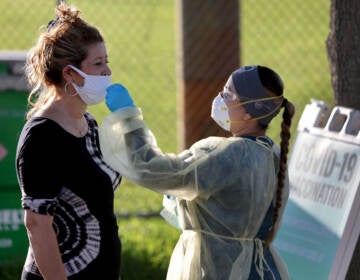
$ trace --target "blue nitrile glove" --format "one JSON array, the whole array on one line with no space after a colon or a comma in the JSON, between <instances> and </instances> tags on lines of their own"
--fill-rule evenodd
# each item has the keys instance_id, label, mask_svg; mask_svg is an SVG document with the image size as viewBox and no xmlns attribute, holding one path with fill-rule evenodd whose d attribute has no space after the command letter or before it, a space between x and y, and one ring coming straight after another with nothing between
<instances>
[{"instance_id":1,"label":"blue nitrile glove","mask_svg":"<svg viewBox=\"0 0 360 280\"><path fill-rule=\"evenodd\" d=\"M122 108L129 107L135 107L135 106L131 97L128 91L125 87L120 84L112 84L106 89L107 93L105 99L106 104L110 111L114 112L115 111Z\"/></svg>"}]
</instances>

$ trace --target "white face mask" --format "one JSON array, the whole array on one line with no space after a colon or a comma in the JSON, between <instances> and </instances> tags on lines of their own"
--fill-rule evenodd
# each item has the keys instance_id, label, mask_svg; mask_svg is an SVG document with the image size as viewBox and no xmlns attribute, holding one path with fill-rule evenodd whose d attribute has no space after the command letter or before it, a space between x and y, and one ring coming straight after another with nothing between
<instances>
[{"instance_id":1,"label":"white face mask","mask_svg":"<svg viewBox=\"0 0 360 280\"><path fill-rule=\"evenodd\" d=\"M226 131L230 131L230 124L231 124L228 112L228 109L223 99L220 95L217 95L214 99L212 105L211 116L216 123Z\"/></svg>"},{"instance_id":2,"label":"white face mask","mask_svg":"<svg viewBox=\"0 0 360 280\"><path fill-rule=\"evenodd\" d=\"M83 72L79 69L71 65L67 65L78 73L84 78L84 82L83 86L79 86L72 82L71 83L81 98L86 104L91 105L97 104L101 102L105 99L106 93L106 88L111 85L111 76L93 75L89 75Z\"/></svg>"}]
</instances>

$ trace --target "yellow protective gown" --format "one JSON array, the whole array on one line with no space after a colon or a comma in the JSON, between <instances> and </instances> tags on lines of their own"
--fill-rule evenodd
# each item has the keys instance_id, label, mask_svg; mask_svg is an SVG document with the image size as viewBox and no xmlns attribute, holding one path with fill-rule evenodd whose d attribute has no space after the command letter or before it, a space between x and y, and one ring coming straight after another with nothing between
<instances>
[{"instance_id":1,"label":"yellow protective gown","mask_svg":"<svg viewBox=\"0 0 360 280\"><path fill-rule=\"evenodd\" d=\"M99 129L100 144L105 161L113 168L132 181L162 194L176 196L182 233L172 254L167 275L167 280L234 279L248 279L252 262L255 262L259 280L263 278L263 272L269 268L263 254L263 243L256 236L270 204L274 201L277 183L275 165L278 165L278 151L263 143L239 137L210 137L196 143L190 148L178 154L164 154L156 144L156 139L143 121L140 108L127 107L110 114L104 120ZM271 244L269 249L282 279L289 279L287 268ZM283 201L276 226L277 230L288 196L288 183L283 192Z\"/></svg>"}]
</instances>

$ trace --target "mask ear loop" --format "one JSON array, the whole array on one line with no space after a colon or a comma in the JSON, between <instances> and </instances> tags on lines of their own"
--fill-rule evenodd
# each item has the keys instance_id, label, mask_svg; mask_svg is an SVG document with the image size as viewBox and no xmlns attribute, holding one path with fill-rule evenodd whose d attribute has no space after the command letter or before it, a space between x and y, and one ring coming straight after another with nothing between
<instances>
[{"instance_id":1,"label":"mask ear loop","mask_svg":"<svg viewBox=\"0 0 360 280\"><path fill-rule=\"evenodd\" d=\"M225 107L229 109L233 108L247 104L252 103L253 103L261 101L266 101L273 100L281 98L283 98L283 95L279 95L281 96L269 97L256 99L252 99L247 101L242 102L232 105L231 105L227 107Z\"/></svg>"},{"instance_id":2,"label":"mask ear loop","mask_svg":"<svg viewBox=\"0 0 360 280\"><path fill-rule=\"evenodd\" d=\"M267 117L271 115L283 106L283 102L279 103L275 108L275 109L268 113L264 115L246 120L231 121L231 123L240 123L245 121L256 120L262 119ZM280 98L283 98L283 95L280 96L268 98L259 99L248 101L240 104L255 102L269 100ZM236 105L238 105L237 103Z\"/></svg>"},{"instance_id":3,"label":"mask ear loop","mask_svg":"<svg viewBox=\"0 0 360 280\"><path fill-rule=\"evenodd\" d=\"M85 79L88 75L76 67L72 65L68 64L67 66L69 67L83 78ZM75 96L79 93L77 92L73 94L67 94L70 96ZM65 91L66 93L66 89L68 85L68 83L66 83L65 86ZM76 92L76 88L73 86L75 90Z\"/></svg>"},{"instance_id":4,"label":"mask ear loop","mask_svg":"<svg viewBox=\"0 0 360 280\"><path fill-rule=\"evenodd\" d=\"M66 93L67 95L72 97L78 95L78 92L76 92L73 94L69 93L68 89L69 83L65 83L64 88L65 95Z\"/></svg>"},{"instance_id":5,"label":"mask ear loop","mask_svg":"<svg viewBox=\"0 0 360 280\"><path fill-rule=\"evenodd\" d=\"M69 67L78 74L82 77L85 78L88 76L89 76L89 75L85 73L76 67L72 65L68 64L70 65L66 65Z\"/></svg>"}]
</instances>

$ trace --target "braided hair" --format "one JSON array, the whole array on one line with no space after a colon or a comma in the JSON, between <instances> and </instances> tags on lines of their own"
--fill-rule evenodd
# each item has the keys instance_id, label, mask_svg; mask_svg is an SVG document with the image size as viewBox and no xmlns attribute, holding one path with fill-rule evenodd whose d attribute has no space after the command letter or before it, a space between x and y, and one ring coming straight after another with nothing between
<instances>
[{"instance_id":1,"label":"braided hair","mask_svg":"<svg viewBox=\"0 0 360 280\"><path fill-rule=\"evenodd\" d=\"M265 245L267 246L271 243L274 238L275 230L275 225L279 217L279 211L282 204L282 194L285 183L286 174L287 168L287 157L289 150L289 140L291 136L290 132L291 122L293 117L295 113L295 108L293 104L285 98L283 97L281 106L284 110L282 115L282 119L280 137L281 137L280 144L280 163L279 170L277 176L278 178L277 183L276 198L272 222L272 226L268 234L265 239ZM258 66L258 71L260 79L263 85L271 95L275 95L279 96L283 94L284 89L283 82L278 74L272 70L266 67L262 66Z\"/></svg>"}]
</instances>

